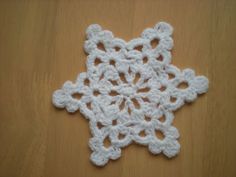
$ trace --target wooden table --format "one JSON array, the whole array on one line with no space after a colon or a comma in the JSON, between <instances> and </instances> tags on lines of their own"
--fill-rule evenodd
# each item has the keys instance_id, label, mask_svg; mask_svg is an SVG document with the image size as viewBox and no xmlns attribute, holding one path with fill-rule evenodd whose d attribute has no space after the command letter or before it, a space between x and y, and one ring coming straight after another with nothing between
<instances>
[{"instance_id":1,"label":"wooden table","mask_svg":"<svg viewBox=\"0 0 236 177\"><path fill-rule=\"evenodd\" d=\"M123 1L107 0L62 0L58 1L48 0L0 0L0 177L92 177L96 176L105 177L226 177L236 177L236 106L236 0L183 0L179 1L169 0L148 0L144 1L138 0ZM87 120L78 112L74 114L69 114L64 110L57 110L51 103L51 97L54 90L59 88L65 80L75 80L78 73L85 70L86 55L83 50L86 27L93 23L97 23L110 30L117 36L129 40L140 35L144 28L153 26L159 21L166 21L172 24L175 30L173 37L175 45L173 52L173 63L182 69L189 67L195 69L196 73L205 75L209 78L210 86L208 93L199 97L194 103L185 106L175 113L176 118L174 122L180 133L181 153L176 157L169 160L163 155L153 156L148 152L146 147L131 145L123 150L122 156L119 160L111 162L103 168L98 168L90 163L89 158L91 152L88 146L90 134Z\"/></svg>"}]
</instances>

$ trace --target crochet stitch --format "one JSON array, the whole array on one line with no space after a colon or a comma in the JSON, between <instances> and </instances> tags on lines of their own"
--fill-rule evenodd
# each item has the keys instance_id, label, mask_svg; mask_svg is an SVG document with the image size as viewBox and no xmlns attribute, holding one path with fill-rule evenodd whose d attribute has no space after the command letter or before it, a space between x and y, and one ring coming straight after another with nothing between
<instances>
[{"instance_id":1,"label":"crochet stitch","mask_svg":"<svg viewBox=\"0 0 236 177\"><path fill-rule=\"evenodd\" d=\"M148 146L149 151L154 154L158 154L162 152L169 158L175 156L180 151L180 145L177 140L179 136L178 130L171 124L174 118L173 112L183 106L185 102L191 102L195 100L198 94L205 93L208 89L208 79L203 76L195 76L193 69L185 69L182 71L171 64L171 53L170 51L173 47L173 41L171 37L173 29L168 23L163 22L159 22L152 28L145 29L139 38L134 39L128 42L113 36L112 32L102 29L99 25L95 24L89 26L86 31L87 37L84 48L88 54L87 61L87 72L80 73L77 79L74 83L70 81L66 81L60 90L56 90L53 94L53 104L59 108L65 108L69 112L74 112L79 110L89 121L92 137L88 143L92 151L90 159L95 165L104 166L110 159L115 160L121 156L121 148L127 146L133 142ZM107 147L104 142L107 138L110 142L110 146ZM159 43L156 46L152 45L155 41ZM185 88L179 87L184 84ZM162 134L163 138L157 135Z\"/></svg>"}]
</instances>

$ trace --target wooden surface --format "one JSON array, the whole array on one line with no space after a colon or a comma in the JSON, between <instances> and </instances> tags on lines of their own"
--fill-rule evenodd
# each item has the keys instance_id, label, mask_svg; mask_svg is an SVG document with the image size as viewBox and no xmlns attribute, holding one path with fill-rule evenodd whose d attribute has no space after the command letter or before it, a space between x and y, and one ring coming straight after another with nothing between
<instances>
[{"instance_id":1,"label":"wooden surface","mask_svg":"<svg viewBox=\"0 0 236 177\"><path fill-rule=\"evenodd\" d=\"M235 79L236 71L236 0L183 0L179 1L169 0L124 1L106 0L80 0L75 1L63 0L59 1L47 0L30 1L26 0L0 0L0 177L145 177L236 177L236 171L236 107L236 83ZM92 23L97 23L110 30L117 36L129 40L138 36L145 27L153 27L156 22L164 20L171 23L175 30L173 35L175 46L173 52L173 63L182 69L188 67L195 69L197 73L205 75L209 78L210 84L209 92L198 99L193 104L187 105L177 112L174 124L179 130L180 134L181 153L170 161L162 155L154 156L149 153L146 148L136 145L132 145L124 149L122 156L119 160L110 162L105 168L97 168L89 162L90 151L87 144L90 137L88 123L80 113L69 114L64 110L57 110L51 103L52 92L57 89L67 80L75 80L78 73L85 70L86 55L83 50L83 45L85 38L85 28Z\"/></svg>"}]
</instances>

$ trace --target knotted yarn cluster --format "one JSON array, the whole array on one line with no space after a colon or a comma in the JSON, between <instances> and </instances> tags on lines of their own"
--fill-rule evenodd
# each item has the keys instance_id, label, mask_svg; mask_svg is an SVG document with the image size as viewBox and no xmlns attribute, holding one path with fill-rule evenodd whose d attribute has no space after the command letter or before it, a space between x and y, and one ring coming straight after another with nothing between
<instances>
[{"instance_id":1,"label":"knotted yarn cluster","mask_svg":"<svg viewBox=\"0 0 236 177\"><path fill-rule=\"evenodd\" d=\"M127 42L119 38L115 38L111 32L107 30L103 30L100 25L94 24L89 26L86 31L87 39L84 44L84 48L87 54L87 72L81 72L75 82L66 81L60 90L56 90L53 94L53 104L59 108L65 108L69 112L74 112L79 110L89 121L92 137L89 141L89 145L92 151L90 159L96 166L104 166L110 159L115 160L121 156L121 148L127 146L133 142L147 146L149 151L154 154L164 153L168 157L172 157L179 153L180 145L177 140L179 136L178 130L171 124L174 118L173 112L181 107L187 102L191 102L195 100L198 94L205 93L208 89L208 79L203 76L196 76L194 71L188 68L181 71L175 66L171 64L171 50L173 47L173 41L171 37L173 30L172 26L164 22L159 22L152 28L148 28L144 30L140 37ZM108 140L109 146L104 142Z\"/></svg>"}]
</instances>

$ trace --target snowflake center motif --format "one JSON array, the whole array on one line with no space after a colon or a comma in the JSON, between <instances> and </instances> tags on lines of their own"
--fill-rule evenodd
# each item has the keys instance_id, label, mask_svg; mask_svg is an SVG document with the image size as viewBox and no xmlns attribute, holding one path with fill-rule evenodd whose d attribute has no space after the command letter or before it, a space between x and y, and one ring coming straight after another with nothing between
<instances>
[{"instance_id":1,"label":"snowflake center motif","mask_svg":"<svg viewBox=\"0 0 236 177\"><path fill-rule=\"evenodd\" d=\"M87 66L87 72L80 73L77 79L74 83L70 81L65 82L61 89L55 91L53 95L53 104L59 108L66 108L68 112L74 112L78 110L89 120L92 137L88 143L92 151L90 159L95 165L104 166L110 159L115 160L121 156L121 148L127 146L133 142L148 146L149 151L154 154L158 154L162 152L168 157L173 157L179 152L180 146L177 140L179 136L178 130L171 124L174 118L173 112L183 106L185 102L191 102L195 100L198 94L205 93L208 89L208 79L203 76L195 76L193 69L185 69L182 71L171 64L171 53L170 51L173 47L173 41L171 37L174 29L167 23L163 22L159 22L152 28L146 28L140 37L127 42L119 38L115 38L111 32L103 29L97 24L89 26L86 31L87 37L84 48L88 54L86 66ZM109 141L108 146L106 141Z\"/></svg>"}]
</instances>

